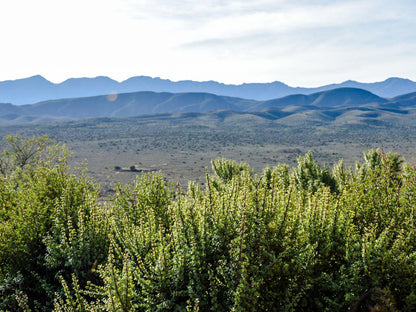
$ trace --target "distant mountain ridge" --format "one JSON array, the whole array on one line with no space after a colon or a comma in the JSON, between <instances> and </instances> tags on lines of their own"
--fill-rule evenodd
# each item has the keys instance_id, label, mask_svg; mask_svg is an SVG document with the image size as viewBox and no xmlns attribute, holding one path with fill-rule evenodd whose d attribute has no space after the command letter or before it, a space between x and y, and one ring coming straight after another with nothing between
<instances>
[{"instance_id":1,"label":"distant mountain ridge","mask_svg":"<svg viewBox=\"0 0 416 312\"><path fill-rule=\"evenodd\" d=\"M118 82L108 77L101 76L93 78L71 78L61 83L55 84L38 75L23 79L0 81L0 103L10 103L18 105L27 104L33 104L41 101L57 99L87 97L115 93L127 93L143 91L178 93L196 92L201 93L209 93L218 95L251 99L262 101L298 94L308 95L314 93L343 87L363 89L373 93L381 97L390 98L400 95L416 92L416 82L401 78L390 78L384 81L371 83L363 83L351 80L336 84L332 84L314 88L292 87L278 81L267 83L246 83L238 85L220 83L215 81L208 81L202 82L187 80L174 82L170 80L143 76L132 77L122 82Z\"/></svg>"},{"instance_id":2,"label":"distant mountain ridge","mask_svg":"<svg viewBox=\"0 0 416 312\"><path fill-rule=\"evenodd\" d=\"M355 88L339 88L306 95L299 94L266 101L261 101L217 95L208 93L176 93L144 91L114 95L104 95L88 97L63 99L44 101L35 104L23 105L0 104L0 124L22 123L104 117L126 117L146 114L175 113L202 113L211 111L226 111L255 113L264 118L276 119L299 114L307 116L312 116L312 120L333 120L346 113L351 114L351 111L365 112L365 116L380 116L388 112L402 115L407 114L409 110L416 111L416 92L395 97L391 99L380 97L368 91Z\"/></svg>"}]
</instances>

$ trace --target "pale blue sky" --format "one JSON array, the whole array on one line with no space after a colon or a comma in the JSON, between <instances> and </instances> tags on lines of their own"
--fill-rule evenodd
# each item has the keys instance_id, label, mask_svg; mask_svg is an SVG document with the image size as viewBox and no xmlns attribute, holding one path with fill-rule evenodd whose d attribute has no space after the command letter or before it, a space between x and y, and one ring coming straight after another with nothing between
<instances>
[{"instance_id":1,"label":"pale blue sky","mask_svg":"<svg viewBox=\"0 0 416 312\"><path fill-rule=\"evenodd\" d=\"M316 86L350 79L365 82L380 81L393 76L416 80L416 0L255 0L207 0L203 1L183 0L0 0L0 81L27 77L38 74L54 82L60 82L71 77L92 77L104 75L120 81L132 76L143 75L179 80L214 80L227 83L282 81L292 86Z\"/></svg>"}]
</instances>

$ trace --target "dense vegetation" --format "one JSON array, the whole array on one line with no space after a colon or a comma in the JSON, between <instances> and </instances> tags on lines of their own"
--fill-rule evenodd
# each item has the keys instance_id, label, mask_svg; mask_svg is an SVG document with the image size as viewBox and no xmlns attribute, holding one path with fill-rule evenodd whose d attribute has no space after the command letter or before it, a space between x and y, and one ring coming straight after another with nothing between
<instances>
[{"instance_id":1,"label":"dense vegetation","mask_svg":"<svg viewBox=\"0 0 416 312\"><path fill-rule=\"evenodd\" d=\"M264 169L262 174L254 174L248 164L220 158L212 161L212 175L207 172L205 187L190 181L185 191L178 185L167 184L160 172L137 176L135 183L118 187L110 201L103 203L99 198L99 187L81 171L75 175L67 165L68 153L64 146L54 143L46 137L26 139L8 137L9 147L0 157L0 310L11 311L309 311L366 311L373 306L381 311L416 311L416 167L406 164L399 155L372 149L364 154L364 161L351 168L345 168L341 160L333 169L317 165L311 153L298 158L298 167L283 165Z\"/></svg>"}]
</instances>

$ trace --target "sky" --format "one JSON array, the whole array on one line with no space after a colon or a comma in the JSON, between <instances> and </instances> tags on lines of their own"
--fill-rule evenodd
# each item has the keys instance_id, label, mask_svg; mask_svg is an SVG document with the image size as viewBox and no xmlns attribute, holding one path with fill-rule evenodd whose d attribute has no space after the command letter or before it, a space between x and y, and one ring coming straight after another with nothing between
<instances>
[{"instance_id":1,"label":"sky","mask_svg":"<svg viewBox=\"0 0 416 312\"><path fill-rule=\"evenodd\" d=\"M72 77L86 77L107 76L120 82L130 77L143 75L173 80L216 81L233 84L280 81L293 86L311 87L351 80L366 82L382 81L390 77L399 77L416 80L416 0L206 0L202 1L184 0L0 0L0 81L17 79L40 75L53 82L58 83Z\"/></svg>"}]
</instances>

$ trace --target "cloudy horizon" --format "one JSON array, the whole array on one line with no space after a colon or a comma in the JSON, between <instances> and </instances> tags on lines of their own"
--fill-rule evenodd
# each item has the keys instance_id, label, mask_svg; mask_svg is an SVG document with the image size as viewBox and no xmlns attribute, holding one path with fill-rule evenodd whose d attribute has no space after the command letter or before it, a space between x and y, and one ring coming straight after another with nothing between
<instances>
[{"instance_id":1,"label":"cloudy horizon","mask_svg":"<svg viewBox=\"0 0 416 312\"><path fill-rule=\"evenodd\" d=\"M58 83L72 77L84 77L107 76L118 81L141 75L173 80L193 80L202 81L213 80L225 83L264 82L280 81L289 85L310 87L352 80L363 82L381 81L391 77L400 77L416 80L416 36L415 3L409 0L325 1L260 0L255 2L247 0L208 0L203 4L188 0L91 0L53 1L5 0L0 3L0 23L3 46L0 53L0 81L40 75L53 82Z\"/></svg>"}]
</instances>

